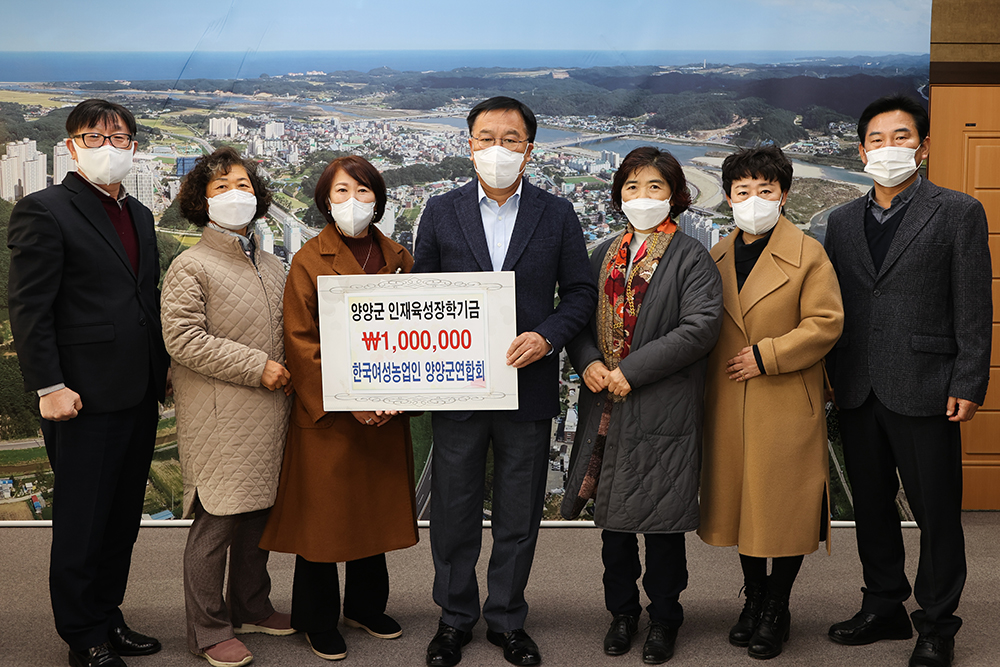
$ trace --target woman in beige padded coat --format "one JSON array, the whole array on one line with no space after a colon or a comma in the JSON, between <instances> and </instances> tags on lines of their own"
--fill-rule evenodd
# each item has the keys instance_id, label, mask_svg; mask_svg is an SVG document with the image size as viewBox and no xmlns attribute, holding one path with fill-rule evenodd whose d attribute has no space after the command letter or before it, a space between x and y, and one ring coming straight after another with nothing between
<instances>
[{"instance_id":1,"label":"woman in beige padded coat","mask_svg":"<svg viewBox=\"0 0 1000 667\"><path fill-rule=\"evenodd\" d=\"M173 261L164 279L161 310L165 343L171 356L178 431L178 444L184 484L184 516L194 516L184 555L184 585L189 649L216 667L237 667L251 662L252 654L234 634L256 632L278 635L294 633L287 614L276 613L269 600L268 552L258 546L277 488L288 421L292 384L284 364L282 302L285 272L279 259L259 248L252 231L252 221L265 215L272 198L252 164L229 147L201 159L184 180L179 196L182 215L203 230L201 240ZM229 549L229 579L225 599L223 593Z\"/></svg>"}]
</instances>

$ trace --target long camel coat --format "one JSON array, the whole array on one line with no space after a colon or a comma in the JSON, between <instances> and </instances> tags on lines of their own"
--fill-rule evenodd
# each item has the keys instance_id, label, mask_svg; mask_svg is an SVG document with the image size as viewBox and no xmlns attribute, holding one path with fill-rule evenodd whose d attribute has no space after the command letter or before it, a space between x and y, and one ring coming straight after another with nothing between
<instances>
[{"instance_id":1,"label":"long camel coat","mask_svg":"<svg viewBox=\"0 0 1000 667\"><path fill-rule=\"evenodd\" d=\"M415 506L413 457L408 416L396 416L381 427L363 425L349 412L325 412L323 408L318 317L317 276L359 274L363 271L334 224L328 224L318 236L307 242L293 258L284 293L284 331L287 366L293 379L295 397L277 497L260 545L264 549L298 554L312 562L345 562L411 546L418 541ZM409 252L373 228L387 265L378 273L408 272L414 263Z\"/></svg>"},{"instance_id":2,"label":"long camel coat","mask_svg":"<svg viewBox=\"0 0 1000 667\"><path fill-rule=\"evenodd\" d=\"M738 545L740 554L758 557L779 557L808 554L817 549L821 534L829 528L828 497L829 464L826 427L823 359L842 333L843 307L836 274L822 246L782 216L742 289L738 292L734 256L735 232L718 243L711 252L722 275L725 313L718 343L709 357L705 407L704 450L701 489L701 521L698 533L706 543L719 546ZM741 382L728 379L725 362L756 343L766 374Z\"/></svg>"}]
</instances>

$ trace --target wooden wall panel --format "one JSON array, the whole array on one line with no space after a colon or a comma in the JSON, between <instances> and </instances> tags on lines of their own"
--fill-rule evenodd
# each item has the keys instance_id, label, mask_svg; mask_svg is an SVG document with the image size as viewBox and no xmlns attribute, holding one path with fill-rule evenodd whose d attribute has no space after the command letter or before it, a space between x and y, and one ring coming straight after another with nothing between
<instances>
[{"instance_id":1,"label":"wooden wall panel","mask_svg":"<svg viewBox=\"0 0 1000 667\"><path fill-rule=\"evenodd\" d=\"M967 461L971 459L977 463L982 463L980 455L987 455L987 460L1000 466L1000 434L1000 412L982 410L977 412L973 419L961 425L963 446ZM1000 493L1000 487L996 490Z\"/></svg>"},{"instance_id":2,"label":"wooden wall panel","mask_svg":"<svg viewBox=\"0 0 1000 667\"><path fill-rule=\"evenodd\" d=\"M964 492L962 509L995 509L1000 506L1000 466L982 465L965 465L963 469Z\"/></svg>"},{"instance_id":3,"label":"wooden wall panel","mask_svg":"<svg viewBox=\"0 0 1000 667\"><path fill-rule=\"evenodd\" d=\"M994 322L993 327L991 353L991 366L1000 366L1000 324ZM994 391L1000 392L1000 387L993 387Z\"/></svg>"},{"instance_id":4,"label":"wooden wall panel","mask_svg":"<svg viewBox=\"0 0 1000 667\"><path fill-rule=\"evenodd\" d=\"M931 46L944 43L959 44L1000 44L1000 24L996 0L933 0L931 30Z\"/></svg>"}]
</instances>

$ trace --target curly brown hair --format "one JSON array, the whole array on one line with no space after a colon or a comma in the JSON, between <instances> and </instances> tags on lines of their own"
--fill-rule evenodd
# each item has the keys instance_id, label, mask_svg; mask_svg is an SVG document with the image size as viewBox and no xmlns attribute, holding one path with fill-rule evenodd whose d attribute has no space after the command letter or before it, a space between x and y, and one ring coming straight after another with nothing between
<instances>
[{"instance_id":1,"label":"curly brown hair","mask_svg":"<svg viewBox=\"0 0 1000 667\"><path fill-rule=\"evenodd\" d=\"M670 215L673 220L691 206L691 197L681 165L668 151L649 146L635 148L625 157L614 176L612 186L612 208L618 212L622 211L622 199L621 195L625 182L634 172L649 166L655 167L665 179L671 190L671 206Z\"/></svg>"},{"instance_id":2,"label":"curly brown hair","mask_svg":"<svg viewBox=\"0 0 1000 667\"><path fill-rule=\"evenodd\" d=\"M257 208L252 220L257 220L265 215L272 202L272 195L258 172L256 163L243 157L233 148L227 146L218 149L211 154L198 159L192 171L187 174L182 182L178 198L182 216L197 227L204 227L209 221L206 194L206 190L211 180L221 174L228 174L233 166L241 166L246 170L257 199Z\"/></svg>"}]
</instances>

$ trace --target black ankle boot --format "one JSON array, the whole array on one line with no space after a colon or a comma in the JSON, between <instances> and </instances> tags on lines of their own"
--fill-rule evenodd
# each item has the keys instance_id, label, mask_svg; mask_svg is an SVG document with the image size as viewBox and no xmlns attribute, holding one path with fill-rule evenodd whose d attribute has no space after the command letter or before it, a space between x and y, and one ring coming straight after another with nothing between
<instances>
[{"instance_id":1,"label":"black ankle boot","mask_svg":"<svg viewBox=\"0 0 1000 667\"><path fill-rule=\"evenodd\" d=\"M790 614L788 608L788 601L769 596L765 599L759 623L749 643L748 650L748 656L758 659L769 659L781 654L783 642L788 641L790 634Z\"/></svg>"},{"instance_id":2,"label":"black ankle boot","mask_svg":"<svg viewBox=\"0 0 1000 667\"><path fill-rule=\"evenodd\" d=\"M766 591L765 585L751 583L744 586L746 601L737 623L729 631L729 641L732 645L740 647L747 647L759 623Z\"/></svg>"}]
</instances>

